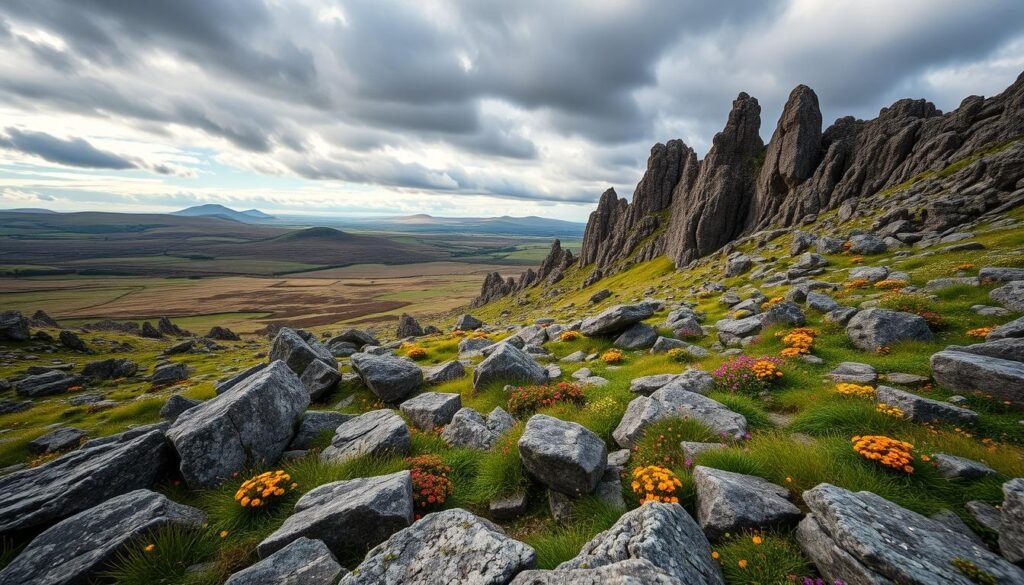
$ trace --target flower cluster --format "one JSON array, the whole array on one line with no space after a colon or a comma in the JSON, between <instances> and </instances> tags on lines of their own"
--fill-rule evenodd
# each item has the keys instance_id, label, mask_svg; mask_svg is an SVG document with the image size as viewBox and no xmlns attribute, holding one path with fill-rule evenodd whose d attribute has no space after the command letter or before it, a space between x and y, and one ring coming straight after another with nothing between
<instances>
[{"instance_id":1,"label":"flower cluster","mask_svg":"<svg viewBox=\"0 0 1024 585\"><path fill-rule=\"evenodd\" d=\"M683 362L688 360L690 356L689 352L682 348L677 347L670 349L665 353L670 360L678 362Z\"/></svg>"},{"instance_id":2,"label":"flower cluster","mask_svg":"<svg viewBox=\"0 0 1024 585\"><path fill-rule=\"evenodd\" d=\"M853 450L867 459L878 462L887 467L909 473L913 473L914 469L912 465L913 459L913 445L907 442L880 435L867 435L852 437Z\"/></svg>"},{"instance_id":3,"label":"flower cluster","mask_svg":"<svg viewBox=\"0 0 1024 585\"><path fill-rule=\"evenodd\" d=\"M861 385L850 383L839 383L836 387L836 392L841 395L846 396L866 397L873 398L875 394L875 390L873 387L866 385Z\"/></svg>"},{"instance_id":4,"label":"flower cluster","mask_svg":"<svg viewBox=\"0 0 1024 585\"><path fill-rule=\"evenodd\" d=\"M972 263L964 263L956 266L955 270L959 272L962 271L971 271L976 269L976 265Z\"/></svg>"},{"instance_id":5,"label":"flower cluster","mask_svg":"<svg viewBox=\"0 0 1024 585\"><path fill-rule=\"evenodd\" d=\"M876 403L875 411L890 417L899 418L903 418L905 414L900 408L883 403Z\"/></svg>"},{"instance_id":6,"label":"flower cluster","mask_svg":"<svg viewBox=\"0 0 1024 585\"><path fill-rule=\"evenodd\" d=\"M771 308L783 302L785 297L776 296L761 304L761 310L766 311Z\"/></svg>"},{"instance_id":7,"label":"flower cluster","mask_svg":"<svg viewBox=\"0 0 1024 585\"><path fill-rule=\"evenodd\" d=\"M407 344L403 344L402 349L406 351L406 355L413 360L417 360L425 358L427 355L427 350L420 346L413 344L405 343Z\"/></svg>"},{"instance_id":8,"label":"flower cluster","mask_svg":"<svg viewBox=\"0 0 1024 585\"><path fill-rule=\"evenodd\" d=\"M873 288L880 290L899 290L909 285L906 281L890 279L885 279L875 283Z\"/></svg>"},{"instance_id":9,"label":"flower cluster","mask_svg":"<svg viewBox=\"0 0 1024 585\"><path fill-rule=\"evenodd\" d=\"M780 355L783 357L794 357L806 354L810 354L815 338L818 334L817 331L811 328L803 327L794 330L784 336L782 341L785 346Z\"/></svg>"},{"instance_id":10,"label":"flower cluster","mask_svg":"<svg viewBox=\"0 0 1024 585\"><path fill-rule=\"evenodd\" d=\"M544 385L515 388L511 393L508 402L508 409L515 417L531 413L541 408L551 406L558 403L572 403L578 406L582 406L586 400L581 387L577 384L566 382L562 382L554 386Z\"/></svg>"},{"instance_id":11,"label":"flower cluster","mask_svg":"<svg viewBox=\"0 0 1024 585\"><path fill-rule=\"evenodd\" d=\"M767 390L772 384L783 376L783 371L779 369L783 362L782 358L768 357L755 358L748 356L738 356L719 366L713 373L719 387L725 391L752 394L756 394Z\"/></svg>"},{"instance_id":12,"label":"flower cluster","mask_svg":"<svg viewBox=\"0 0 1024 585\"><path fill-rule=\"evenodd\" d=\"M579 331L573 330L568 330L560 333L559 338L560 342L569 342L574 341L580 339L582 335Z\"/></svg>"},{"instance_id":13,"label":"flower cluster","mask_svg":"<svg viewBox=\"0 0 1024 585\"><path fill-rule=\"evenodd\" d=\"M844 283L844 288L849 289L856 289L863 288L869 285L870 281L865 278L859 278L851 280Z\"/></svg>"},{"instance_id":14,"label":"flower cluster","mask_svg":"<svg viewBox=\"0 0 1024 585\"><path fill-rule=\"evenodd\" d=\"M423 514L442 509L447 500L454 492L453 482L447 477L452 468L447 465L436 455L423 455L408 458L404 461L409 464L413 490L413 497L417 519L421 518Z\"/></svg>"},{"instance_id":15,"label":"flower cluster","mask_svg":"<svg viewBox=\"0 0 1024 585\"><path fill-rule=\"evenodd\" d=\"M647 466L635 468L632 473L631 489L641 498L641 503L653 502L674 503L679 503L678 493L682 486L681 480L669 469L661 466Z\"/></svg>"},{"instance_id":16,"label":"flower cluster","mask_svg":"<svg viewBox=\"0 0 1024 585\"><path fill-rule=\"evenodd\" d=\"M994 327L990 326L986 326L973 329L966 332L966 335L970 337L981 338L985 338L993 331Z\"/></svg>"},{"instance_id":17,"label":"flower cluster","mask_svg":"<svg viewBox=\"0 0 1024 585\"><path fill-rule=\"evenodd\" d=\"M602 354L600 358L603 362L609 364L613 364L620 363L623 359L623 354L620 350L616 349L609 349Z\"/></svg>"},{"instance_id":18,"label":"flower cluster","mask_svg":"<svg viewBox=\"0 0 1024 585\"><path fill-rule=\"evenodd\" d=\"M234 499L244 508L259 508L267 506L279 500L289 492L297 488L298 484L292 483L290 475L282 470L264 472L242 483L240 487L235 494Z\"/></svg>"}]
</instances>

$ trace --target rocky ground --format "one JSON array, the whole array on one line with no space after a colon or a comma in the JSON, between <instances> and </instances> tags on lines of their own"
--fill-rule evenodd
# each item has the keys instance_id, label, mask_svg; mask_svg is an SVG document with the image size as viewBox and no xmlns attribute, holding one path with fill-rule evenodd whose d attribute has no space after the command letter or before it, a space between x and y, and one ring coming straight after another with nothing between
<instances>
[{"instance_id":1,"label":"rocky ground","mask_svg":"<svg viewBox=\"0 0 1024 585\"><path fill-rule=\"evenodd\" d=\"M472 314L432 317L432 325L404 315L394 331L280 329L267 338L238 337L223 328L198 336L165 319L141 327L110 322L70 330L45 314L0 313L0 584L429 583L515 584L596 583L723 584L809 583L886 584L1007 584L1024 582L1024 189L1022 143L988 131L1017 93L966 104L960 139L946 135L954 122L913 101L888 113L891 117L922 110L929 139L980 147L959 159L956 145L915 175L921 151L902 167L899 183L826 204L775 229L733 226L736 237L709 256L675 250L662 221L616 256L593 241L577 259L556 244L540 269L516 281L490 277ZM635 225L673 205L658 162L637 190L660 200L643 217L622 209ZM716 139L717 159L752 155L737 136L751 133L731 123L736 137ZM794 91L792 119L813 123L807 92ZM770 180L753 192L785 198L797 192ZM682 172L686 193L710 171ZM865 142L898 123L862 127ZM781 169L787 148L781 129L774 159ZM768 205L766 219L793 207ZM801 175L821 173L826 156ZM708 184L702 193L732 189Z\"/></svg>"}]
</instances>

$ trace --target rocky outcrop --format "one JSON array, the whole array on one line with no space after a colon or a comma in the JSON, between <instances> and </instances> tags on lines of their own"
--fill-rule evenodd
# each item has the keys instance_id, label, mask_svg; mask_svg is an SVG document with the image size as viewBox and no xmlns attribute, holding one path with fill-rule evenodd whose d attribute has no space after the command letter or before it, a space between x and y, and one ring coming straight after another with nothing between
<instances>
[{"instance_id":1,"label":"rocky outcrop","mask_svg":"<svg viewBox=\"0 0 1024 585\"><path fill-rule=\"evenodd\" d=\"M395 411L387 409L371 411L346 421L337 427L330 445L321 452L321 461L329 463L340 463L363 456L383 457L389 455L407 455L411 450L411 434L405 422Z\"/></svg>"},{"instance_id":2,"label":"rocky outcrop","mask_svg":"<svg viewBox=\"0 0 1024 585\"><path fill-rule=\"evenodd\" d=\"M507 585L517 573L535 566L536 552L527 545L507 537L500 527L463 509L451 509L427 515L411 526L396 533L387 540L368 552L364 561L341 581L339 585L429 585L437 583L469 583L481 585Z\"/></svg>"},{"instance_id":3,"label":"rocky outcrop","mask_svg":"<svg viewBox=\"0 0 1024 585\"><path fill-rule=\"evenodd\" d=\"M763 143L759 135L760 123L760 107L756 99L741 92L734 102L724 130L716 135L706 157L700 164L699 174L692 185L678 184L673 194L672 215L667 238L667 253L679 267L717 250L740 235L745 228L755 194L756 177L759 169L759 159L763 152Z\"/></svg>"},{"instance_id":4,"label":"rocky outcrop","mask_svg":"<svg viewBox=\"0 0 1024 585\"><path fill-rule=\"evenodd\" d=\"M29 327L29 320L23 316L20 312L14 311L5 311L0 314L0 340L21 341L28 341L30 332Z\"/></svg>"},{"instance_id":5,"label":"rocky outcrop","mask_svg":"<svg viewBox=\"0 0 1024 585\"><path fill-rule=\"evenodd\" d=\"M556 239L552 244L550 251L536 271L529 269L521 274L518 280L512 277L504 278L497 272L490 273L486 276L479 296L472 302L471 306L481 306L498 299L524 290L532 286L543 283L553 284L559 282L565 275L565 271L578 261L571 251L562 248L560 240Z\"/></svg>"},{"instance_id":6,"label":"rocky outcrop","mask_svg":"<svg viewBox=\"0 0 1024 585\"><path fill-rule=\"evenodd\" d=\"M322 541L301 537L287 546L259 562L233 575L226 581L224 585L263 585L271 583L278 585L333 585L337 582L338 576L347 573Z\"/></svg>"}]
</instances>

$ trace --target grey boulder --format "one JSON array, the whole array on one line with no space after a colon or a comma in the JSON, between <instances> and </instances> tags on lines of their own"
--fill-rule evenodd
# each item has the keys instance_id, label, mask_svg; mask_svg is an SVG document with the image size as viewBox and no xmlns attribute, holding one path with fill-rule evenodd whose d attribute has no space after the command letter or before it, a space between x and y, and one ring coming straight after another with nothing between
<instances>
[{"instance_id":1,"label":"grey boulder","mask_svg":"<svg viewBox=\"0 0 1024 585\"><path fill-rule=\"evenodd\" d=\"M1024 280L1012 281L1001 287L992 290L988 295L991 299L1000 303L1005 307L1014 311L1020 312L1024 312Z\"/></svg>"},{"instance_id":2,"label":"grey boulder","mask_svg":"<svg viewBox=\"0 0 1024 585\"><path fill-rule=\"evenodd\" d=\"M652 347L658 338L658 333L655 328L645 323L635 323L627 328L617 337L613 343L614 346L622 349L646 349Z\"/></svg>"},{"instance_id":3,"label":"grey boulder","mask_svg":"<svg viewBox=\"0 0 1024 585\"><path fill-rule=\"evenodd\" d=\"M157 366L154 370L150 378L150 382L154 385L160 386L173 384L186 379L189 377L189 369L187 365L183 363L168 363Z\"/></svg>"},{"instance_id":4,"label":"grey boulder","mask_svg":"<svg viewBox=\"0 0 1024 585\"><path fill-rule=\"evenodd\" d=\"M973 424L977 419L978 415L973 411L944 402L926 398L888 386L879 386L876 391L876 401L898 408L903 411L905 417L917 423L940 422L955 424Z\"/></svg>"},{"instance_id":5,"label":"grey boulder","mask_svg":"<svg viewBox=\"0 0 1024 585\"><path fill-rule=\"evenodd\" d=\"M396 532L412 524L414 516L411 474L407 471L401 471L393 474L328 483L317 487L303 495L295 505L293 514L286 519L283 525L261 542L256 549L265 558L302 537L321 540L335 556L344 558L363 551L382 542Z\"/></svg>"},{"instance_id":6,"label":"grey boulder","mask_svg":"<svg viewBox=\"0 0 1024 585\"><path fill-rule=\"evenodd\" d=\"M309 395L294 372L284 362L276 361L252 376L240 382L228 391L181 414L166 433L181 459L180 470L187 484L194 489L215 487L236 473L248 468L274 464L290 442L309 403Z\"/></svg>"},{"instance_id":7,"label":"grey boulder","mask_svg":"<svg viewBox=\"0 0 1024 585\"><path fill-rule=\"evenodd\" d=\"M989 394L1001 400L1007 400L1019 405L1024 404L1024 363L1017 361L996 358L963 351L954 351L949 348L932 355L930 362L934 379L939 385L963 392L973 391Z\"/></svg>"},{"instance_id":8,"label":"grey boulder","mask_svg":"<svg viewBox=\"0 0 1024 585\"><path fill-rule=\"evenodd\" d=\"M483 322L469 314L464 314L455 322L455 329L460 330L467 331L479 329L483 326Z\"/></svg>"},{"instance_id":9,"label":"grey boulder","mask_svg":"<svg viewBox=\"0 0 1024 585\"><path fill-rule=\"evenodd\" d=\"M697 465L692 473L697 496L697 521L710 540L718 540L726 534L745 529L762 529L796 524L801 518L800 509L790 502L788 490L759 477L730 472Z\"/></svg>"},{"instance_id":10,"label":"grey boulder","mask_svg":"<svg viewBox=\"0 0 1024 585\"><path fill-rule=\"evenodd\" d=\"M865 385L874 385L878 380L879 376L877 370L872 366L868 364L855 362L840 362L828 375L834 382L841 383L849 383Z\"/></svg>"},{"instance_id":11,"label":"grey boulder","mask_svg":"<svg viewBox=\"0 0 1024 585\"><path fill-rule=\"evenodd\" d=\"M352 367L366 385L378 398L387 403L399 402L420 388L423 382L423 372L416 364L401 358L389 355L373 355L366 353L356 353L351 356Z\"/></svg>"},{"instance_id":12,"label":"grey boulder","mask_svg":"<svg viewBox=\"0 0 1024 585\"><path fill-rule=\"evenodd\" d=\"M632 325L650 317L654 314L654 306L646 302L633 305L617 305L609 308L597 315L583 320L580 327L581 333L587 336L597 336L617 333Z\"/></svg>"},{"instance_id":13,"label":"grey boulder","mask_svg":"<svg viewBox=\"0 0 1024 585\"><path fill-rule=\"evenodd\" d=\"M14 311L5 311L0 313L0 339L12 341L27 341L30 335L29 326L29 319L25 318L20 312Z\"/></svg>"},{"instance_id":14,"label":"grey boulder","mask_svg":"<svg viewBox=\"0 0 1024 585\"><path fill-rule=\"evenodd\" d=\"M654 392L650 397L640 396L631 401L622 419L612 435L617 444L624 448L632 448L642 436L649 425L660 420L671 418L692 418L705 424L718 433L738 439L745 437L747 430L747 422L744 416L729 409L720 403L675 383L671 383Z\"/></svg>"},{"instance_id":15,"label":"grey boulder","mask_svg":"<svg viewBox=\"0 0 1024 585\"><path fill-rule=\"evenodd\" d=\"M471 583L475 585L507 585L517 573L535 566L536 552L527 545L507 537L500 527L463 509L451 509L427 515L409 527L397 532L368 552L366 557L358 567L342 579L339 585L430 585L442 583Z\"/></svg>"},{"instance_id":16,"label":"grey boulder","mask_svg":"<svg viewBox=\"0 0 1024 585\"><path fill-rule=\"evenodd\" d=\"M90 362L83 366L82 375L87 378L98 379L102 380L114 378L121 378L133 376L138 372L138 364L128 359L113 358L103 360Z\"/></svg>"},{"instance_id":17,"label":"grey boulder","mask_svg":"<svg viewBox=\"0 0 1024 585\"><path fill-rule=\"evenodd\" d=\"M925 319L915 314L875 308L871 308L859 312L851 318L847 325L846 331L849 338L856 347L864 351L873 351L883 347L889 347L895 343L907 341L931 341L934 337Z\"/></svg>"},{"instance_id":18,"label":"grey boulder","mask_svg":"<svg viewBox=\"0 0 1024 585\"><path fill-rule=\"evenodd\" d=\"M932 462L938 471L940 475L949 479L976 479L996 474L996 471L984 464L967 458L955 456L943 453L937 453L932 456Z\"/></svg>"},{"instance_id":19,"label":"grey boulder","mask_svg":"<svg viewBox=\"0 0 1024 585\"><path fill-rule=\"evenodd\" d=\"M330 432L332 437L337 428L346 422L354 418L354 415L346 414L334 411L323 411L309 410L303 416L297 432L287 447L288 451L305 450L311 448L315 440L323 434Z\"/></svg>"},{"instance_id":20,"label":"grey boulder","mask_svg":"<svg viewBox=\"0 0 1024 585\"><path fill-rule=\"evenodd\" d=\"M37 455L61 451L73 448L78 447L87 434L84 430L72 427L59 427L27 443L26 448L30 454Z\"/></svg>"},{"instance_id":21,"label":"grey boulder","mask_svg":"<svg viewBox=\"0 0 1024 585\"><path fill-rule=\"evenodd\" d=\"M999 532L999 548L1004 557L1017 565L1024 566L1024 478L1016 478L1003 484L1004 500L1001 511L1001 528Z\"/></svg>"},{"instance_id":22,"label":"grey boulder","mask_svg":"<svg viewBox=\"0 0 1024 585\"><path fill-rule=\"evenodd\" d=\"M460 361L452 360L441 364L423 369L424 381L428 384L440 384L461 378L466 375L466 370L464 366Z\"/></svg>"},{"instance_id":23,"label":"grey boulder","mask_svg":"<svg viewBox=\"0 0 1024 585\"><path fill-rule=\"evenodd\" d=\"M477 411L471 408L465 407L458 411L443 431L441 437L449 446L457 448L469 448L479 450L488 450L492 448L499 437L515 425L515 420L503 409L496 407L486 418Z\"/></svg>"},{"instance_id":24,"label":"grey boulder","mask_svg":"<svg viewBox=\"0 0 1024 585\"><path fill-rule=\"evenodd\" d=\"M446 425L451 422L456 413L462 408L460 395L455 393L426 392L403 402L400 406L402 413L411 421L413 425L422 430L432 430Z\"/></svg>"},{"instance_id":25,"label":"grey boulder","mask_svg":"<svg viewBox=\"0 0 1024 585\"><path fill-rule=\"evenodd\" d=\"M307 391L311 401L317 401L324 397L336 387L341 380L341 375L336 366L332 366L320 360L314 360L305 369L300 377L300 381Z\"/></svg>"},{"instance_id":26,"label":"grey boulder","mask_svg":"<svg viewBox=\"0 0 1024 585\"><path fill-rule=\"evenodd\" d=\"M607 464L607 450L603 441L590 430L576 423L564 421L547 415L537 414L530 418L518 443L518 448L522 464L534 479L553 490L572 496L580 496L593 493L598 486Z\"/></svg>"},{"instance_id":27,"label":"grey boulder","mask_svg":"<svg viewBox=\"0 0 1024 585\"><path fill-rule=\"evenodd\" d=\"M0 585L75 585L89 582L96 578L109 562L155 530L172 526L200 530L207 517L198 509L176 503L162 495L145 489L123 494L64 520L40 534L8 565L0 573Z\"/></svg>"},{"instance_id":28,"label":"grey boulder","mask_svg":"<svg viewBox=\"0 0 1024 585\"><path fill-rule=\"evenodd\" d=\"M71 375L59 370L51 370L39 374L27 376L17 382L14 386L17 394L24 397L33 397L48 396L65 393L70 387L82 385L84 379L80 376Z\"/></svg>"},{"instance_id":29,"label":"grey boulder","mask_svg":"<svg viewBox=\"0 0 1024 585\"><path fill-rule=\"evenodd\" d=\"M322 451L320 457L323 462L341 463L356 458L366 456L405 455L411 451L411 434L405 422L400 416L390 409L381 409L366 413L346 421L337 428L329 446Z\"/></svg>"},{"instance_id":30,"label":"grey boulder","mask_svg":"<svg viewBox=\"0 0 1024 585\"><path fill-rule=\"evenodd\" d=\"M318 342L314 336L304 331L294 330L283 326L273 340L269 354L269 361L282 361L300 377L313 361L321 361L337 370L337 361L329 349Z\"/></svg>"},{"instance_id":31,"label":"grey boulder","mask_svg":"<svg viewBox=\"0 0 1024 585\"><path fill-rule=\"evenodd\" d=\"M224 585L335 585L339 576L347 573L323 541L300 537L278 551L255 564L229 577Z\"/></svg>"},{"instance_id":32,"label":"grey boulder","mask_svg":"<svg viewBox=\"0 0 1024 585\"><path fill-rule=\"evenodd\" d=\"M491 383L496 382L536 384L544 384L548 378L547 371L530 356L510 343L502 343L485 359L475 368L473 376L473 386L475 390L479 390Z\"/></svg>"}]
</instances>

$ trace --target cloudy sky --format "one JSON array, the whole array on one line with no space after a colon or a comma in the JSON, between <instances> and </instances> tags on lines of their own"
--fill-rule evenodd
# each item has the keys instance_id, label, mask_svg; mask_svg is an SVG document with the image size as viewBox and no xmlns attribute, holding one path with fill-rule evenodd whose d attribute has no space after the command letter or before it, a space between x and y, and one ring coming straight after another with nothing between
<instances>
[{"instance_id":1,"label":"cloudy sky","mask_svg":"<svg viewBox=\"0 0 1024 585\"><path fill-rule=\"evenodd\" d=\"M842 3L817 0L554 0L1 0L0 5L0 207L46 207L59 210L164 211L208 201L281 213L487 215L539 215L584 221L600 193L610 185L630 196L652 143L680 137L703 154L739 90L761 100L763 137L769 138L785 98L794 85L805 82L818 92L827 124L842 114L868 118L899 97L926 97L948 111L969 94L997 94L1024 71L1024 2L1017 0L862 0Z\"/></svg>"}]
</instances>

